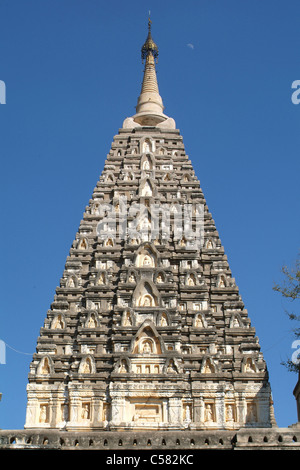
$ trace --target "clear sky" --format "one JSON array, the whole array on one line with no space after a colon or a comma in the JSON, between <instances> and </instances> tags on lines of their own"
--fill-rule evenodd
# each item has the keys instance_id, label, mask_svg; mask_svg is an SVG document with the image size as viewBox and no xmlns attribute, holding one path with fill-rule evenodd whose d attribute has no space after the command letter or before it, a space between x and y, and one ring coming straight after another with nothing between
<instances>
[{"instance_id":1,"label":"clear sky","mask_svg":"<svg viewBox=\"0 0 300 470\"><path fill-rule=\"evenodd\" d=\"M0 364L0 429L22 429L25 421L27 376L36 341L64 269L64 265L84 211L103 168L112 140L126 117L134 114L141 85L143 68L140 58L140 49L146 37L148 11L151 10L153 38L159 47L158 80L166 114L175 119L219 232L232 271L260 342L269 372L278 426L287 426L297 421L296 404L292 393L298 377L279 364L293 354L293 325L284 312L285 308L297 309L297 305L290 305L272 290L274 282L282 279L280 269L283 264L292 265L299 250L299 180L300 106L291 103L292 82L300 79L300 0L126 0L50 0L0 0L0 79L6 84L6 105L0 105L1 274L0 339L6 343L5 364Z\"/></svg>"}]
</instances>

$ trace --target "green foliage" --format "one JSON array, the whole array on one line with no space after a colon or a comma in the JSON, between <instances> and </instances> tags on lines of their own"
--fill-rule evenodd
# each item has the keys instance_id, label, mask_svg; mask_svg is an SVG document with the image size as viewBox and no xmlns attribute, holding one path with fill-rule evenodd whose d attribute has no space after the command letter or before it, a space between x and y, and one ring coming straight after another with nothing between
<instances>
[{"instance_id":1,"label":"green foliage","mask_svg":"<svg viewBox=\"0 0 300 470\"><path fill-rule=\"evenodd\" d=\"M294 268L289 268L286 266L284 266L280 269L284 276L284 280L282 284L275 284L273 288L274 291L281 293L284 298L289 299L292 303L300 299L300 258L298 253ZM281 363L287 367L289 371L298 372L300 368L300 364L296 364L296 363L289 359ZM291 321L300 321L300 315L289 311L285 311ZM295 338L300 338L300 326L292 329ZM297 305L298 309L300 307Z\"/></svg>"}]
</instances>

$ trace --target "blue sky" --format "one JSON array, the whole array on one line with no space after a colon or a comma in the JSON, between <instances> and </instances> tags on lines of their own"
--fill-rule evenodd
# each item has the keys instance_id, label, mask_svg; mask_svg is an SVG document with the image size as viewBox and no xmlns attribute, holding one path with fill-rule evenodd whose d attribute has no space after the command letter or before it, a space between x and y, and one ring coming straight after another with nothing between
<instances>
[{"instance_id":1,"label":"blue sky","mask_svg":"<svg viewBox=\"0 0 300 470\"><path fill-rule=\"evenodd\" d=\"M151 10L154 37L160 52L157 73L166 114L173 117L182 134L186 150L193 164L228 257L229 263L261 345L268 366L278 426L287 426L297 421L296 405L292 392L298 378L279 363L292 355L293 325L284 312L285 308L298 309L272 290L273 283L282 279L280 269L283 264L292 265L299 250L299 175L300 107L291 103L292 81L300 79L300 3L296 0L174 0L154 1L50 0L0 0L0 79L6 83L6 104L0 106L1 274L0 339L6 343L6 364L0 364L0 429L22 429L25 421L27 375L37 339L64 268L64 264L86 206L102 170L114 136L127 116L133 115L140 90L143 68L140 58L140 49L146 37L148 11Z\"/></svg>"}]
</instances>

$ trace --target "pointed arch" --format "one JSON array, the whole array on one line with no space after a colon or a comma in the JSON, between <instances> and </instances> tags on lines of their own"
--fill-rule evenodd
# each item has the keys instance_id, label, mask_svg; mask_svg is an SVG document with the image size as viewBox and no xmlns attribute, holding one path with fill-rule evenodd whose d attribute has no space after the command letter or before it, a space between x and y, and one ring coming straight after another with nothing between
<instances>
[{"instance_id":1,"label":"pointed arch","mask_svg":"<svg viewBox=\"0 0 300 470\"><path fill-rule=\"evenodd\" d=\"M208 249L213 249L215 245L214 246L214 242L212 238L209 238L205 243L205 248Z\"/></svg>"},{"instance_id":2,"label":"pointed arch","mask_svg":"<svg viewBox=\"0 0 300 470\"><path fill-rule=\"evenodd\" d=\"M163 367L163 373L166 374L174 374L181 373L182 371L176 358L174 357L167 359Z\"/></svg>"},{"instance_id":3,"label":"pointed arch","mask_svg":"<svg viewBox=\"0 0 300 470\"><path fill-rule=\"evenodd\" d=\"M254 373L258 372L258 368L254 358L248 356L244 358L242 364L242 372L245 373Z\"/></svg>"},{"instance_id":4,"label":"pointed arch","mask_svg":"<svg viewBox=\"0 0 300 470\"><path fill-rule=\"evenodd\" d=\"M105 182L107 183L111 183L115 182L115 178L113 173L111 172L107 172L105 176Z\"/></svg>"},{"instance_id":5,"label":"pointed arch","mask_svg":"<svg viewBox=\"0 0 300 470\"><path fill-rule=\"evenodd\" d=\"M191 287L198 285L198 280L197 273L192 271L192 272L187 273L185 277L185 285Z\"/></svg>"},{"instance_id":6,"label":"pointed arch","mask_svg":"<svg viewBox=\"0 0 300 470\"><path fill-rule=\"evenodd\" d=\"M51 329L63 329L67 326L66 325L64 314L60 313L58 314L56 314L53 319L51 325Z\"/></svg>"},{"instance_id":7,"label":"pointed arch","mask_svg":"<svg viewBox=\"0 0 300 470\"><path fill-rule=\"evenodd\" d=\"M116 363L114 369L115 372L120 373L130 373L132 369L131 367L131 363L130 359L126 356L121 356Z\"/></svg>"},{"instance_id":8,"label":"pointed arch","mask_svg":"<svg viewBox=\"0 0 300 470\"><path fill-rule=\"evenodd\" d=\"M89 312L85 323L85 327L88 328L97 328L100 324L100 320L97 312L93 311Z\"/></svg>"},{"instance_id":9,"label":"pointed arch","mask_svg":"<svg viewBox=\"0 0 300 470\"><path fill-rule=\"evenodd\" d=\"M151 171L154 167L154 159L152 155L148 154L147 155L143 155L141 159L141 164L140 166L141 170L147 171Z\"/></svg>"},{"instance_id":10,"label":"pointed arch","mask_svg":"<svg viewBox=\"0 0 300 470\"><path fill-rule=\"evenodd\" d=\"M180 217L182 217L182 208L180 204L178 203L176 203L172 202L170 208L170 213L177 214L179 214Z\"/></svg>"},{"instance_id":11,"label":"pointed arch","mask_svg":"<svg viewBox=\"0 0 300 470\"><path fill-rule=\"evenodd\" d=\"M132 338L130 350L135 354L143 354L148 352L144 350L144 346L148 344L153 351L148 353L152 354L161 354L165 353L165 347L163 341L156 328L154 324L151 320L145 320L139 329L134 337Z\"/></svg>"},{"instance_id":12,"label":"pointed arch","mask_svg":"<svg viewBox=\"0 0 300 470\"><path fill-rule=\"evenodd\" d=\"M136 284L138 279L138 274L136 270L131 269L131 270L128 271L127 276L126 282L132 284Z\"/></svg>"},{"instance_id":13,"label":"pointed arch","mask_svg":"<svg viewBox=\"0 0 300 470\"><path fill-rule=\"evenodd\" d=\"M78 371L81 374L92 374L96 372L95 362L93 357L90 355L86 355L88 356L83 357L80 363Z\"/></svg>"},{"instance_id":14,"label":"pointed arch","mask_svg":"<svg viewBox=\"0 0 300 470\"><path fill-rule=\"evenodd\" d=\"M139 188L139 196L142 197L151 197L156 195L155 186L151 179L149 178L144 178L143 180L142 178Z\"/></svg>"},{"instance_id":15,"label":"pointed arch","mask_svg":"<svg viewBox=\"0 0 300 470\"><path fill-rule=\"evenodd\" d=\"M208 356L204 358L201 365L201 369L200 372L204 374L208 374L215 373L216 371L216 365L212 359L212 358Z\"/></svg>"},{"instance_id":16,"label":"pointed arch","mask_svg":"<svg viewBox=\"0 0 300 470\"><path fill-rule=\"evenodd\" d=\"M81 237L83 238L80 238L77 245L77 249L82 250L87 250L89 246L88 241L86 237Z\"/></svg>"},{"instance_id":17,"label":"pointed arch","mask_svg":"<svg viewBox=\"0 0 300 470\"><path fill-rule=\"evenodd\" d=\"M71 288L77 288L79 283L78 280L77 276L74 274L70 274L72 275L69 275L66 281L66 287Z\"/></svg>"},{"instance_id":18,"label":"pointed arch","mask_svg":"<svg viewBox=\"0 0 300 470\"><path fill-rule=\"evenodd\" d=\"M135 266L140 267L157 267L158 261L158 253L155 247L151 244L147 242L146 242L141 245L137 251L135 256L134 261Z\"/></svg>"},{"instance_id":19,"label":"pointed arch","mask_svg":"<svg viewBox=\"0 0 300 470\"><path fill-rule=\"evenodd\" d=\"M54 370L54 367L52 359L48 354L41 359L37 368L37 374L40 375L49 375L53 374Z\"/></svg>"},{"instance_id":20,"label":"pointed arch","mask_svg":"<svg viewBox=\"0 0 300 470\"><path fill-rule=\"evenodd\" d=\"M166 155L167 153L167 151L165 147L161 146L162 147L159 147L157 151L158 155Z\"/></svg>"},{"instance_id":21,"label":"pointed arch","mask_svg":"<svg viewBox=\"0 0 300 470\"><path fill-rule=\"evenodd\" d=\"M205 315L202 313L197 313L194 318L193 325L196 328L207 328L207 323Z\"/></svg>"},{"instance_id":22,"label":"pointed arch","mask_svg":"<svg viewBox=\"0 0 300 470\"><path fill-rule=\"evenodd\" d=\"M223 273L218 275L217 283L217 287L219 288L223 288L227 287L228 284L226 275Z\"/></svg>"},{"instance_id":23,"label":"pointed arch","mask_svg":"<svg viewBox=\"0 0 300 470\"><path fill-rule=\"evenodd\" d=\"M148 209L143 209L142 213L140 213L138 217L137 230L139 232L143 232L147 231L147 232L151 230L151 222L152 218L151 214Z\"/></svg>"},{"instance_id":24,"label":"pointed arch","mask_svg":"<svg viewBox=\"0 0 300 470\"><path fill-rule=\"evenodd\" d=\"M168 172L163 176L162 181L165 182L169 182L173 180L173 177L171 173L169 172Z\"/></svg>"},{"instance_id":25,"label":"pointed arch","mask_svg":"<svg viewBox=\"0 0 300 470\"><path fill-rule=\"evenodd\" d=\"M157 326L167 326L171 325L170 317L168 313L169 312L160 312L156 317L156 322Z\"/></svg>"},{"instance_id":26,"label":"pointed arch","mask_svg":"<svg viewBox=\"0 0 300 470\"><path fill-rule=\"evenodd\" d=\"M111 237L109 237L105 240L104 245L106 247L113 247L114 245L114 239Z\"/></svg>"},{"instance_id":27,"label":"pointed arch","mask_svg":"<svg viewBox=\"0 0 300 470\"><path fill-rule=\"evenodd\" d=\"M160 271L156 273L155 278L155 283L158 284L162 284L166 282L166 277L164 272L162 271Z\"/></svg>"},{"instance_id":28,"label":"pointed arch","mask_svg":"<svg viewBox=\"0 0 300 470\"><path fill-rule=\"evenodd\" d=\"M134 326L135 324L135 316L132 310L130 309L125 309L122 315L122 326Z\"/></svg>"},{"instance_id":29,"label":"pointed arch","mask_svg":"<svg viewBox=\"0 0 300 470\"><path fill-rule=\"evenodd\" d=\"M241 318L240 314L236 312L237 313L233 313L230 320L230 325L229 323L230 328L243 328L244 326L244 325Z\"/></svg>"},{"instance_id":30,"label":"pointed arch","mask_svg":"<svg viewBox=\"0 0 300 470\"><path fill-rule=\"evenodd\" d=\"M149 307L147 308L159 306L159 293L152 281L148 280L141 280L137 285L135 289L133 294L132 301L133 306L140 307Z\"/></svg>"},{"instance_id":31,"label":"pointed arch","mask_svg":"<svg viewBox=\"0 0 300 470\"><path fill-rule=\"evenodd\" d=\"M149 137L143 137L140 142L141 153L143 154L146 153L154 153L155 151L155 142L153 138Z\"/></svg>"},{"instance_id":32,"label":"pointed arch","mask_svg":"<svg viewBox=\"0 0 300 470\"><path fill-rule=\"evenodd\" d=\"M107 275L106 271L99 271L96 276L95 283L96 286L99 286L107 284Z\"/></svg>"}]
</instances>

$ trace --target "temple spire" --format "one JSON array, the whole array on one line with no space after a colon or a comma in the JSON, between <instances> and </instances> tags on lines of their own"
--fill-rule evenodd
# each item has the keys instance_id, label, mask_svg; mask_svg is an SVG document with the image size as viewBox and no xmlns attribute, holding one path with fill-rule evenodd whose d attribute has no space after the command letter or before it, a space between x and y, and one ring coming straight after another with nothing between
<instances>
[{"instance_id":1,"label":"temple spire","mask_svg":"<svg viewBox=\"0 0 300 470\"><path fill-rule=\"evenodd\" d=\"M155 65L155 59L157 63L158 53L158 48L152 38L151 33L151 21L149 17L148 24L148 35L146 41L142 47L141 52L142 61L146 63L145 67L143 80L141 94L146 93L154 93L159 95L156 98L156 102L158 99L161 103L162 111L163 109L162 102L159 92L156 74Z\"/></svg>"},{"instance_id":2,"label":"temple spire","mask_svg":"<svg viewBox=\"0 0 300 470\"><path fill-rule=\"evenodd\" d=\"M163 110L164 108L161 96L160 97L155 67L155 62L158 57L158 48L153 39L151 33L151 21L149 17L148 24L148 34L145 42L142 47L141 52L142 62L145 62L145 67L141 91L136 108L137 113L135 121L142 123L155 124L164 120Z\"/></svg>"},{"instance_id":3,"label":"temple spire","mask_svg":"<svg viewBox=\"0 0 300 470\"><path fill-rule=\"evenodd\" d=\"M159 93L159 90L156 73L155 64L158 58L158 47L152 38L151 29L152 22L149 14L148 25L148 34L146 40L141 49L141 55L142 61L145 65L142 85L136 108L136 113L132 118L128 118L123 122L123 127L136 127L136 125L162 127L175 128L175 121L164 114L164 107L162 99Z\"/></svg>"}]
</instances>

